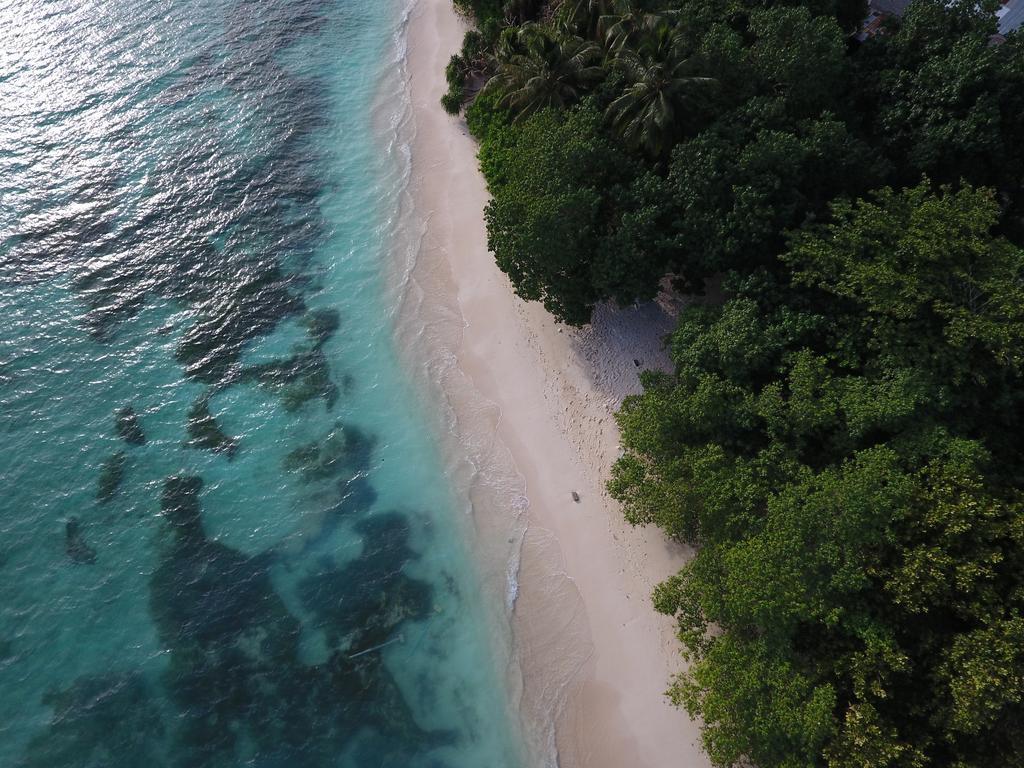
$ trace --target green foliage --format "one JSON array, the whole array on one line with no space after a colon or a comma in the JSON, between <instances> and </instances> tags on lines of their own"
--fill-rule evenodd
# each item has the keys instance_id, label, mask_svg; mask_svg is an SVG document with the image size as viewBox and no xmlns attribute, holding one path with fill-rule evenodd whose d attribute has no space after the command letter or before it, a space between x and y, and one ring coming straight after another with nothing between
<instances>
[{"instance_id":1,"label":"green foliage","mask_svg":"<svg viewBox=\"0 0 1024 768\"><path fill-rule=\"evenodd\" d=\"M704 731L704 747L715 765L741 764L746 758L754 759L758 765L813 766L822 745L835 729L831 713L835 705L835 692L827 685L815 685L811 679L785 661L768 653L762 643L741 641L732 636L719 639L708 650L709 663L701 665L671 693L673 700L690 708L699 706L710 726ZM748 734L751 730L760 736L757 751L750 751ZM713 698L705 695L706 690L719 694ZM735 722L735 712L745 722Z\"/></svg>"},{"instance_id":2,"label":"green foliage","mask_svg":"<svg viewBox=\"0 0 1024 768\"><path fill-rule=\"evenodd\" d=\"M469 88L474 80L486 78L491 73L492 65L488 52L488 38L482 33L476 30L470 30L465 34L461 52L451 57L445 71L448 90L440 101L446 112L454 115L458 114L469 95Z\"/></svg>"},{"instance_id":3,"label":"green foliage","mask_svg":"<svg viewBox=\"0 0 1024 768\"><path fill-rule=\"evenodd\" d=\"M571 36L559 39L543 28L535 25L525 25L513 33L509 30L503 37L504 46L498 55L497 72L485 87L487 91L498 91L497 107L511 111L516 121L521 120L545 108L564 108L577 102L586 87L600 81L604 71L597 64L601 53L596 44Z\"/></svg>"},{"instance_id":4,"label":"green foliage","mask_svg":"<svg viewBox=\"0 0 1024 768\"><path fill-rule=\"evenodd\" d=\"M1019 373L1024 357L1024 250L991 233L999 219L999 208L990 191L968 187L934 196L925 184L900 193L883 189L872 202L838 203L833 207L833 222L822 229L799 232L785 260L794 267L797 282L820 288L854 304L861 329L845 329L849 336L885 360L898 360L923 370L931 370L957 385L985 379L988 372L1006 368Z\"/></svg>"},{"instance_id":5,"label":"green foliage","mask_svg":"<svg viewBox=\"0 0 1024 768\"><path fill-rule=\"evenodd\" d=\"M865 57L863 75L872 101L867 111L874 121L869 127L871 140L891 157L897 169L894 182L913 185L924 173L937 182L958 183L963 179L977 185L993 186L1016 201L1021 195L1024 155L1020 139L1024 132L1024 65L1020 38L1003 45L990 45L989 38L996 30L993 3L946 3L941 0L915 0L897 30L874 57Z\"/></svg>"},{"instance_id":6,"label":"green foliage","mask_svg":"<svg viewBox=\"0 0 1024 768\"><path fill-rule=\"evenodd\" d=\"M686 57L682 38L666 24L660 23L643 36L636 48L627 47L625 37L617 43L618 52L613 62L624 74L627 85L623 93L609 105L607 112L611 124L628 148L643 151L653 158L662 157L670 150L676 139L695 123L696 101L714 80L695 75L693 63Z\"/></svg>"},{"instance_id":7,"label":"green foliage","mask_svg":"<svg viewBox=\"0 0 1024 768\"><path fill-rule=\"evenodd\" d=\"M995 2L916 0L884 33L860 45L850 38L867 13L864 0L564 0L545 21L539 3L480 3L480 34L452 64L450 108L463 104L476 82L489 81L466 112L493 199L486 212L490 246L521 297L539 300L560 320L582 325L597 302L650 298L667 275L681 289L698 292L709 277L724 273L728 301L685 309L669 344L675 372L643 374L644 394L626 399L618 415L624 449L608 487L632 523L658 526L701 547L692 563L654 590L655 608L676 618L690 670L673 682L669 697L703 719L705 748L716 765L770 768L909 768L1020 765L1024 742L1024 466L1019 447L1024 414L1024 35L993 45Z\"/></svg>"},{"instance_id":8,"label":"green foliage","mask_svg":"<svg viewBox=\"0 0 1024 768\"><path fill-rule=\"evenodd\" d=\"M611 212L604 203L604 190L628 181L630 170L624 157L603 133L600 114L587 104L563 115L545 109L517 125L497 129L481 152L481 164L494 197L486 208L490 247L500 266L510 277L519 295L532 300L541 300L550 311L565 322L580 323L587 320L594 302L601 297L591 278L588 255L602 248Z\"/></svg>"},{"instance_id":9,"label":"green foliage","mask_svg":"<svg viewBox=\"0 0 1024 768\"><path fill-rule=\"evenodd\" d=\"M616 14L621 14L629 11L629 3L624 0L564 0L557 9L559 23L572 32L588 39L597 40L602 34L606 25L601 22L611 18Z\"/></svg>"},{"instance_id":10,"label":"green foliage","mask_svg":"<svg viewBox=\"0 0 1024 768\"><path fill-rule=\"evenodd\" d=\"M968 187L934 193L924 185L900 193L884 190L868 202L836 204L832 223L802 230L782 259L796 271L783 300L749 280L722 307L689 309L671 341L675 374L646 375L644 395L627 399L618 418L626 451L609 486L634 523L652 522L703 545L695 560L655 591L655 607L677 618L691 669L672 686L671 697L703 719L705 748L722 767L748 760L759 766L1013 765L1024 745L1020 730L1010 725L1024 717L1024 548L1024 499L1018 487L1023 465L1015 445L1024 391L1020 382L1022 251L991 232L999 216L990 193Z\"/></svg>"},{"instance_id":11,"label":"green foliage","mask_svg":"<svg viewBox=\"0 0 1024 768\"><path fill-rule=\"evenodd\" d=\"M442 98L442 107L450 114L458 114L464 100L464 85L467 75L465 61L460 55L453 55L446 68L445 73L448 90Z\"/></svg>"},{"instance_id":12,"label":"green foliage","mask_svg":"<svg viewBox=\"0 0 1024 768\"><path fill-rule=\"evenodd\" d=\"M453 0L454 6L463 13L472 17L481 25L485 24L489 21L499 21L503 13L504 0Z\"/></svg>"},{"instance_id":13,"label":"green foliage","mask_svg":"<svg viewBox=\"0 0 1024 768\"><path fill-rule=\"evenodd\" d=\"M761 92L782 93L792 116L812 116L834 105L846 82L847 65L842 31L834 18L823 16L814 17L803 7L777 7L753 12L750 17L750 31L755 37L748 54L755 77L762 83Z\"/></svg>"},{"instance_id":14,"label":"green foliage","mask_svg":"<svg viewBox=\"0 0 1024 768\"><path fill-rule=\"evenodd\" d=\"M785 244L785 232L826 214L831 200L846 191L862 194L883 180L886 166L833 115L825 112L816 119L794 121L787 116L785 104L780 98L751 100L738 110L731 112L693 140L676 146L669 172L673 209L679 212L675 234L683 261L700 278L724 269L748 269L771 262Z\"/></svg>"},{"instance_id":15,"label":"green foliage","mask_svg":"<svg viewBox=\"0 0 1024 768\"><path fill-rule=\"evenodd\" d=\"M507 111L500 108L498 103L502 95L495 90L480 93L467 108L465 113L467 125L472 135L482 142L486 142L493 131L506 127L511 121L511 117Z\"/></svg>"},{"instance_id":16,"label":"green foliage","mask_svg":"<svg viewBox=\"0 0 1024 768\"><path fill-rule=\"evenodd\" d=\"M583 262L571 274L595 282L577 290L590 303L606 299L628 302L651 295L650 269L659 266L671 271L679 287L697 291L709 276L725 270L775 269L789 230L827 218L833 199L862 197L869 189L918 183L924 173L939 183L967 182L995 187L1001 203L1003 227L1019 242L1024 236L1024 37L996 46L988 44L995 23L989 6L917 0L894 30L856 49L847 37L865 13L861 0L765 4L751 0L568 0L558 6L552 22L534 21L538 8L502 8L501 19L513 22L499 34L492 26L470 41L450 68L451 88L443 103L453 112L470 94L466 83L489 81L471 116L475 134L486 142L490 122L521 121L543 109L566 110L590 95L605 115L612 141L638 166L637 184L596 187L601 211L620 211L602 248L571 249ZM498 18L492 9L473 8L482 22ZM546 290L540 285L526 294L540 296ZM642 276L629 279L636 264Z\"/></svg>"}]
</instances>

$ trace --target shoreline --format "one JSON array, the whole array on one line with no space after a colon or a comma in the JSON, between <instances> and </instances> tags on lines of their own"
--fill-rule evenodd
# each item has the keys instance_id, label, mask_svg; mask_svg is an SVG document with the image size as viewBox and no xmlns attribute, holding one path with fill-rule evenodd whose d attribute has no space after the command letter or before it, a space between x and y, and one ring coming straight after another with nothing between
<instances>
[{"instance_id":1,"label":"shoreline","mask_svg":"<svg viewBox=\"0 0 1024 768\"><path fill-rule=\"evenodd\" d=\"M710 765L699 747L699 726L663 696L671 677L682 665L671 619L655 613L649 597L653 586L682 567L688 552L655 529L632 529L603 487L618 452L618 435L613 415L623 396L639 391L638 370L668 365L660 340L671 328L675 308L665 303L624 310L600 307L592 325L580 331L557 325L539 305L520 301L487 250L483 211L488 195L476 161L476 146L462 119L447 116L439 105L447 59L459 48L466 25L448 0L418 0L408 23L405 64L411 105L412 163L409 192L424 230L409 278L417 294L401 312L418 314L425 328L403 341L450 409L454 436L472 444L474 457L454 469L471 489L472 517L483 562L509 561L519 549L517 594L512 615L513 644L510 677L534 763L555 758L560 768L657 768L670 765L701 767ZM454 358L442 365L423 359L424 333L436 334ZM484 573L486 593L506 592L499 575ZM476 482L490 469L499 474L488 485Z\"/></svg>"}]
</instances>

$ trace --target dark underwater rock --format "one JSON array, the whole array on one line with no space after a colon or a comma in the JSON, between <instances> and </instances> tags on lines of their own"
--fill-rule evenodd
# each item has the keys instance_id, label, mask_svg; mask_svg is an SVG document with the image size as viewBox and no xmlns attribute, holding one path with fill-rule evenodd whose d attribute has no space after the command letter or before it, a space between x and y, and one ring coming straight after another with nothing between
<instances>
[{"instance_id":1,"label":"dark underwater rock","mask_svg":"<svg viewBox=\"0 0 1024 768\"><path fill-rule=\"evenodd\" d=\"M327 360L319 346L309 349L297 351L290 358L244 367L239 374L239 380L243 382L253 381L277 393L285 409L291 412L296 411L312 399L322 398L328 410L332 409L338 398L338 387L331 379Z\"/></svg>"},{"instance_id":2,"label":"dark underwater rock","mask_svg":"<svg viewBox=\"0 0 1024 768\"><path fill-rule=\"evenodd\" d=\"M182 714L178 734L180 745L190 757L183 764L206 765L218 754L233 752L240 738L271 750L290 744L287 728L294 726L287 714L290 705L308 693L310 671L298 662L299 624L272 587L267 558L251 558L204 535L198 494L203 484L199 477L168 477L160 505L173 535L150 582L150 606L162 645L170 650L171 660L165 683ZM305 727L314 729L314 719Z\"/></svg>"},{"instance_id":3,"label":"dark underwater rock","mask_svg":"<svg viewBox=\"0 0 1024 768\"><path fill-rule=\"evenodd\" d=\"M396 636L400 626L407 620L422 620L431 613L433 602L433 588L428 583L417 580L404 573L404 567L418 556L408 547L409 525L405 517L398 513L392 512L372 517L359 523L355 529L364 537L364 550L356 560L338 568L329 564L319 572L309 575L300 582L298 592L304 606L327 632L329 643L336 648L346 643L351 653L378 645Z\"/></svg>"},{"instance_id":4,"label":"dark underwater rock","mask_svg":"<svg viewBox=\"0 0 1024 768\"><path fill-rule=\"evenodd\" d=\"M365 512L372 508L379 495L365 477L357 476L346 482L339 482L339 491L341 495L341 499L336 508L336 513L340 516L346 517L357 512Z\"/></svg>"},{"instance_id":5,"label":"dark underwater rock","mask_svg":"<svg viewBox=\"0 0 1024 768\"><path fill-rule=\"evenodd\" d=\"M204 539L205 533L202 528L199 494L204 484L202 478L197 476L172 476L165 480L161 498L161 513L170 526L172 532L181 540Z\"/></svg>"},{"instance_id":6,"label":"dark underwater rock","mask_svg":"<svg viewBox=\"0 0 1024 768\"><path fill-rule=\"evenodd\" d=\"M312 130L331 121L331 80L283 66L281 53L301 39L308 43L321 7L324 24L336 25L337 9L320 0L232 4L181 62L152 84L153 104L159 107L158 131L116 130L110 137L151 160L141 175L130 163L109 163L85 176L110 180L101 193L73 187L49 197L38 215L18 224L25 241L6 261L28 265L19 274L66 269L97 337L106 338L147 303L175 307L177 358L189 378L217 385L238 371L246 345L303 309L296 278L281 268L302 272L330 233L319 207L324 190L324 144ZM431 743L418 728L378 653L332 670L302 663L295 649L296 624L273 589L266 558L251 558L205 536L200 505L202 480L180 476L164 484L162 532L150 600L163 648L168 649L167 698L152 708L146 684L103 678L75 680L30 754L31 768L163 768L165 759L176 768L296 767L334 768L358 735L376 730L390 760L366 758L359 765L407 765ZM305 352L278 391L288 408L298 408L319 397L331 408L338 396L324 357ZM332 331L319 322L308 330L314 347ZM226 116L208 106L230 103L240 107ZM64 197L89 204L69 207ZM61 188L76 184L70 174Z\"/></svg>"},{"instance_id":7,"label":"dark underwater rock","mask_svg":"<svg viewBox=\"0 0 1024 768\"><path fill-rule=\"evenodd\" d=\"M209 409L209 396L203 396L196 400L190 408L187 417L187 432L189 439L186 443L187 447L209 450L218 453L224 453L230 461L237 452L239 445L239 440L226 434L221 428Z\"/></svg>"},{"instance_id":8,"label":"dark underwater rock","mask_svg":"<svg viewBox=\"0 0 1024 768\"><path fill-rule=\"evenodd\" d=\"M144 307L146 295L142 293L131 295L118 294L116 291L99 290L90 292L89 301L90 309L82 318L83 324L93 339L103 342L108 341L113 337L114 328L121 322L137 315Z\"/></svg>"},{"instance_id":9,"label":"dark underwater rock","mask_svg":"<svg viewBox=\"0 0 1024 768\"><path fill-rule=\"evenodd\" d=\"M338 398L338 386L330 379L329 370L322 354L319 353L304 359L303 365L306 369L306 373L285 385L281 389L281 402L286 411L293 412L298 410L309 401L318 398L323 399L326 410L332 410Z\"/></svg>"},{"instance_id":10,"label":"dark underwater rock","mask_svg":"<svg viewBox=\"0 0 1024 768\"><path fill-rule=\"evenodd\" d=\"M118 409L115 413L115 426L117 435L128 444L135 446L145 444L146 438L137 415L132 407L129 406L124 408Z\"/></svg>"},{"instance_id":11,"label":"dark underwater rock","mask_svg":"<svg viewBox=\"0 0 1024 768\"><path fill-rule=\"evenodd\" d=\"M291 658L297 653L299 626L272 587L267 558L252 558L204 536L200 521L193 525L178 527L170 555L155 572L151 584L151 608L161 639L173 651L208 654L209 663L231 664L233 677L246 667L257 668ZM219 696L223 691L214 690L198 695ZM233 685L249 685L239 677Z\"/></svg>"},{"instance_id":12,"label":"dark underwater rock","mask_svg":"<svg viewBox=\"0 0 1024 768\"><path fill-rule=\"evenodd\" d=\"M271 560L264 556L250 557L204 535L199 495L203 484L199 477L179 476L166 479L160 505L171 535L161 548L161 560L150 581L150 607L162 646L170 650L170 662L164 682L177 709L174 724L175 751L180 767L240 765L243 754L255 750L262 764L290 763L299 755L303 766L331 768L356 735L377 732L388 764L404 764L408 757L450 739L451 735L422 730L379 654L373 652L351 660L348 651L336 650L325 664L305 665L298 656L301 626L275 590L270 574ZM407 526L401 516L384 516L359 528L366 539L366 551L353 568L325 587L340 587L332 602L359 586L365 595L357 601L342 601L354 614L346 624L361 623L371 604L374 615L358 642L384 635L404 617L424 615L429 608L429 587L403 585L405 574L393 575L412 555L407 546ZM318 604L330 605L332 595L317 594Z\"/></svg>"},{"instance_id":13,"label":"dark underwater rock","mask_svg":"<svg viewBox=\"0 0 1024 768\"><path fill-rule=\"evenodd\" d=\"M251 340L271 332L281 320L304 310L304 301L290 290L291 279L284 275L278 265L272 264L248 274L234 275L230 281L216 280L210 287L220 294L217 301L211 302L204 315L185 331L174 355L184 367L186 376L213 385L223 380L240 358L246 344Z\"/></svg>"},{"instance_id":14,"label":"dark underwater rock","mask_svg":"<svg viewBox=\"0 0 1024 768\"><path fill-rule=\"evenodd\" d=\"M410 755L422 755L431 749L453 743L457 740L456 734L446 730L427 730L420 726L395 680L379 654L372 653L353 658L346 653L334 652L326 665L332 674L335 691L353 691L348 695L360 701L359 714L361 721L375 731L364 744L365 758L356 761L356 765L404 765ZM354 686L365 686L361 696L354 690Z\"/></svg>"},{"instance_id":15,"label":"dark underwater rock","mask_svg":"<svg viewBox=\"0 0 1024 768\"><path fill-rule=\"evenodd\" d=\"M94 564L96 561L96 555L95 550L88 545L84 540L79 521L75 518L70 518L66 524L66 553L73 562L81 564Z\"/></svg>"},{"instance_id":16,"label":"dark underwater rock","mask_svg":"<svg viewBox=\"0 0 1024 768\"><path fill-rule=\"evenodd\" d=\"M303 544L303 552L318 550L331 539L341 522L357 514L367 512L372 508L378 497L374 488L363 475L358 474L350 479L337 481L337 489L339 500L325 510L319 528L316 533L307 537Z\"/></svg>"},{"instance_id":17,"label":"dark underwater rock","mask_svg":"<svg viewBox=\"0 0 1024 768\"><path fill-rule=\"evenodd\" d=\"M288 453L283 461L283 466L286 471L297 472L308 482L323 480L336 476L342 472L356 474L368 468L376 439L356 427L344 425L340 422L336 422L333 429L319 442L315 441L302 445Z\"/></svg>"},{"instance_id":18,"label":"dark underwater rock","mask_svg":"<svg viewBox=\"0 0 1024 768\"><path fill-rule=\"evenodd\" d=\"M101 466L97 486L97 499L101 504L110 501L117 492L124 478L127 456L123 450L119 450L106 459Z\"/></svg>"},{"instance_id":19,"label":"dark underwater rock","mask_svg":"<svg viewBox=\"0 0 1024 768\"><path fill-rule=\"evenodd\" d=\"M428 731L420 726L378 650L384 644L403 640L402 625L407 621L423 620L432 612L432 587L428 584L410 577L401 571L416 556L408 546L408 522L404 516L392 512L371 519L355 527L365 538L364 552L357 560L338 569L329 567L299 583L299 594L305 607L318 618L326 631L329 645L334 648L328 663L336 691L351 691L353 686L364 687L357 699L360 703L360 717L376 732L366 745L368 763L388 764L402 754L422 754L426 750L454 742L457 736L449 731Z\"/></svg>"},{"instance_id":20,"label":"dark underwater rock","mask_svg":"<svg viewBox=\"0 0 1024 768\"><path fill-rule=\"evenodd\" d=\"M302 321L313 344L318 348L322 346L336 333L340 326L340 315L336 309L322 308L309 312Z\"/></svg>"},{"instance_id":21,"label":"dark underwater rock","mask_svg":"<svg viewBox=\"0 0 1024 768\"><path fill-rule=\"evenodd\" d=\"M137 766L147 768L163 768L167 765L160 746L164 731L163 721L157 701L151 689L140 675L81 676L64 690L52 691L44 696L43 702L54 709L50 724L30 741L22 759L16 764L17 768L96 768Z\"/></svg>"}]
</instances>

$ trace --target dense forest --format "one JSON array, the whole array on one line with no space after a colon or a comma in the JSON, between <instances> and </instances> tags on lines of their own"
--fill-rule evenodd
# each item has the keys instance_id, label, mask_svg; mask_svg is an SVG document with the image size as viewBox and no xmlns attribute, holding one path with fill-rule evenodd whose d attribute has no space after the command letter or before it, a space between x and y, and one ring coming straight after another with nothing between
<instances>
[{"instance_id":1,"label":"dense forest","mask_svg":"<svg viewBox=\"0 0 1024 768\"><path fill-rule=\"evenodd\" d=\"M862 0L456 0L477 22L449 66L445 109L466 113L492 197L486 211L490 248L522 298L541 301L560 321L584 325L597 302L651 299L667 277L679 291L699 295L711 279L723 287L724 300L692 305L669 340L675 373L644 375L644 394L627 400L618 416L625 451L610 486L632 523L654 523L699 547L694 561L655 591L655 608L676 617L689 672L669 684L672 699L704 722L704 745L715 764L789 768L975 767L1024 766L1024 54L1021 34L996 37L996 3L919 0L864 41L857 33L868 11Z\"/></svg>"}]
</instances>

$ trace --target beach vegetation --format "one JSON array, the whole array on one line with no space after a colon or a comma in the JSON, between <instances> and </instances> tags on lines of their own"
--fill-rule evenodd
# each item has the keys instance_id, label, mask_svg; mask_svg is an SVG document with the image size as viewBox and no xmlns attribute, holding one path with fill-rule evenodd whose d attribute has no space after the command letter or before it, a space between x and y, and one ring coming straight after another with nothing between
<instances>
[{"instance_id":1,"label":"beach vegetation","mask_svg":"<svg viewBox=\"0 0 1024 768\"><path fill-rule=\"evenodd\" d=\"M564 108L576 102L586 87L595 83L603 76L604 70L598 65L601 55L600 48L595 44L574 36L558 38L538 25L528 24L504 32L497 52L497 71L484 87L498 91L497 107L509 110L515 121L519 121L545 108Z\"/></svg>"},{"instance_id":2,"label":"beach vegetation","mask_svg":"<svg viewBox=\"0 0 1024 768\"><path fill-rule=\"evenodd\" d=\"M490 132L490 139L481 152L481 165L495 192L485 212L491 249L524 298L541 301L555 316L573 323L586 322L595 303L610 294L625 301L638 294L654 296L649 289L664 270L661 251L633 247L637 237L647 236L658 210L645 207L647 200L660 198L661 190L655 178L637 175L637 168L607 130L601 113L591 101L567 112L546 109L518 123L510 123ZM635 258L627 263L622 257L627 251Z\"/></svg>"},{"instance_id":3,"label":"beach vegetation","mask_svg":"<svg viewBox=\"0 0 1024 768\"><path fill-rule=\"evenodd\" d=\"M610 47L617 51L613 61L616 68L622 72L626 85L625 89L608 107L607 112L611 126L629 149L642 151L654 158L663 157L671 148L677 138L693 124L695 114L699 112L698 101L715 79L692 74L697 70L694 61L687 57L683 38L664 21L660 20L648 30L641 26L645 32L635 47L629 45L631 37L628 31L615 32L619 24L610 28Z\"/></svg>"},{"instance_id":4,"label":"beach vegetation","mask_svg":"<svg viewBox=\"0 0 1024 768\"><path fill-rule=\"evenodd\" d=\"M886 33L860 43L852 36L865 15L864 2L721 3L717 0L568 0L549 10L492 3L473 10L480 22L448 73L452 86L445 106L455 111L468 102L467 118L485 157L492 142L508 146L510 132L530 133L529 117L550 108L569 120L574 110L599 111L603 120L592 123L596 141L608 142L633 165L632 178L644 181L627 200L625 217L608 217L620 257L595 248L574 248L558 269L543 270L549 255L541 243L523 249L515 263L498 258L521 296L557 306L578 307L577 295L626 303L651 296L668 276L680 287L699 291L707 279L733 270L777 269L788 232L827 218L832 200L862 198L870 189L913 187L926 175L934 185L967 183L994 189L1001 208L1000 227L1024 242L1020 212L1024 171L1024 44L1016 36L997 46L989 43L996 24L988 6L916 0L901 19L889 19ZM538 176L567 175L550 183L567 188L591 185L587 177L559 162L532 157ZM622 185L596 185L601 211L622 209ZM549 281L540 283L514 267L526 260L536 262ZM606 280L607 273L631 273L637 261L656 266L629 280ZM553 310L560 320L580 325L590 318L586 312ZM506 177L487 175L491 196L500 197ZM511 119L515 126L496 137L492 122ZM507 223L491 219L491 235ZM572 284L590 274L590 285Z\"/></svg>"},{"instance_id":5,"label":"beach vegetation","mask_svg":"<svg viewBox=\"0 0 1024 768\"><path fill-rule=\"evenodd\" d=\"M703 719L706 750L718 766L749 760L760 766L947 765L1011 764L1024 747L1014 723L1024 714L1024 657L1009 639L1024 620L1024 498L1017 438L1020 432L1024 251L994 232L1000 211L990 191L967 188L935 192L925 183L905 191L882 190L866 201L834 205L830 221L795 235L781 260L792 269L789 285L768 292L757 279L731 285L733 296L720 307L688 309L671 340L674 373L645 375L645 394L627 399L619 416L625 455L615 468L611 489L633 523L652 523L701 546L696 559L655 591L656 608L675 617L691 668L670 689L672 699Z\"/></svg>"},{"instance_id":6,"label":"beach vegetation","mask_svg":"<svg viewBox=\"0 0 1024 768\"><path fill-rule=\"evenodd\" d=\"M671 682L669 697L702 721L704 747L716 766L834 768L1017 765L1024 750L1024 465L1019 448L1024 410L1024 36L996 37L995 3L916 0L873 35L859 34L868 11L863 0L729 0L566 0L531 15L477 16L491 63L480 95L466 94L468 125L480 142L480 163L492 197L486 211L490 248L520 297L542 303L561 322L586 325L596 304L651 299L664 284L698 295L711 279L723 286L724 300L689 305L668 342L674 370L642 373L643 394L627 398L618 415L623 450L608 487L632 524L654 524L698 549L689 565L655 589L654 607L675 618L688 670ZM554 78L561 51L587 51L582 77Z\"/></svg>"}]
</instances>

